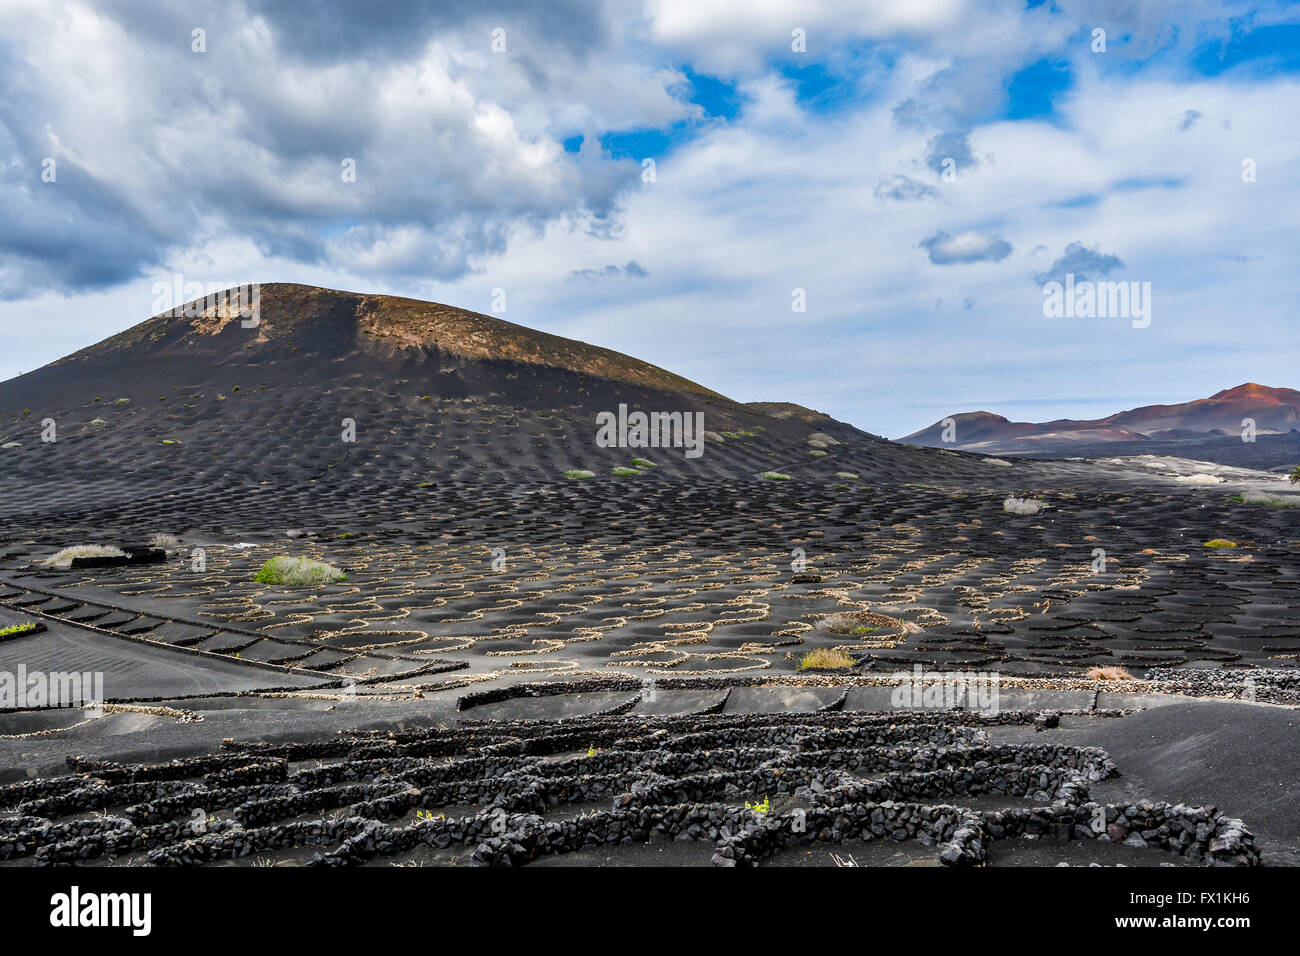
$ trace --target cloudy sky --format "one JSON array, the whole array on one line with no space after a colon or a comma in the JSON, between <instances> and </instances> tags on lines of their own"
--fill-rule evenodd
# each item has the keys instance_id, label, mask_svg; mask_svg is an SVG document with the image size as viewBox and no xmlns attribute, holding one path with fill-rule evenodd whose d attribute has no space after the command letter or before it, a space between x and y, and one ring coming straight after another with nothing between
<instances>
[{"instance_id":1,"label":"cloudy sky","mask_svg":"<svg viewBox=\"0 0 1300 956\"><path fill-rule=\"evenodd\" d=\"M891 2L477 0L274 3L269 0L0 0L0 378L29 370L150 316L157 284L291 281L415 296L490 313L495 289L505 290L505 319L629 352L742 400L793 400L895 438L954 412L983 409L1026 420L1096 416L1139 404L1188 400L1249 380L1300 388L1300 271L1293 266L1300 204L1300 6L1172 0L1030 3L942 0ZM1045 318L1043 284L1071 272L1079 279L1152 283L1150 327L1115 318Z\"/></svg>"}]
</instances>

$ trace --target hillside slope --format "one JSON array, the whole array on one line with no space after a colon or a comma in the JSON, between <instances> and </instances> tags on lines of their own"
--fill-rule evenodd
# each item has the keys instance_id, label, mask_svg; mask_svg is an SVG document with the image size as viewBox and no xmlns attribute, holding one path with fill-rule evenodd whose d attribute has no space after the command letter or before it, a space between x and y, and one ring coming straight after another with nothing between
<instances>
[{"instance_id":1,"label":"hillside slope","mask_svg":"<svg viewBox=\"0 0 1300 956\"><path fill-rule=\"evenodd\" d=\"M903 448L799 406L782 403L743 405L674 373L617 352L436 303L283 284L261 286L258 325L245 328L229 296L155 317L0 386L0 466L7 475L165 474L210 481L318 479L335 469L390 480L435 480L440 477L561 479L568 470L586 469L603 476L640 458L655 462L644 473L753 478L770 469L801 477L892 468L901 476L990 469L979 460ZM688 458L684 448L601 447L596 440L598 414L621 410L703 416L704 450ZM57 442L40 440L52 420Z\"/></svg>"}]
</instances>

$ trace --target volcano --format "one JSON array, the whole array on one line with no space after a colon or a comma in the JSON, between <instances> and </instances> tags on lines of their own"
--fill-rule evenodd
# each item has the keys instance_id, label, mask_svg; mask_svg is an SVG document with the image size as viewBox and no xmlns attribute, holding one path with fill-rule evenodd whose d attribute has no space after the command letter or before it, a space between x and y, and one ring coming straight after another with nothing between
<instances>
[{"instance_id":1,"label":"volcano","mask_svg":"<svg viewBox=\"0 0 1300 956\"><path fill-rule=\"evenodd\" d=\"M611 350L446 305L384 295L367 295L292 284L261 285L256 323L241 319L234 290L197 300L0 385L0 429L6 474L181 476L199 481L312 479L339 470L381 481L508 478L556 479L576 470L606 477L619 468L646 474L754 478L765 472L822 477L895 465L924 471L932 453L906 449L791 402L742 404L664 369ZM703 417L704 454L690 457L673 442L603 447L596 440L599 415ZM975 459L944 463L946 468L980 468Z\"/></svg>"}]
</instances>

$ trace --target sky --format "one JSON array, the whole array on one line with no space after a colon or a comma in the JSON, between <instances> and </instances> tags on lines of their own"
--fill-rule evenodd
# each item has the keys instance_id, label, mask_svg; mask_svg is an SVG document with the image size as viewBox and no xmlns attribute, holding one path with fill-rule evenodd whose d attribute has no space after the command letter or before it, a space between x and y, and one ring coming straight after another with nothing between
<instances>
[{"instance_id":1,"label":"sky","mask_svg":"<svg viewBox=\"0 0 1300 956\"><path fill-rule=\"evenodd\" d=\"M0 0L0 379L28 371L154 315L160 286L288 281L439 301L629 353L742 401L794 401L893 438L957 412L984 410L1027 421L1100 416L1137 405L1191 400L1246 381L1300 388L1300 271L1293 266L1300 208L1300 5L1169 0L1083 2L687 0L476 0L273 3L268 0ZM1045 287L1069 274L1078 282L1129 282L1149 290L1149 325L1119 317L1045 315Z\"/></svg>"}]
</instances>

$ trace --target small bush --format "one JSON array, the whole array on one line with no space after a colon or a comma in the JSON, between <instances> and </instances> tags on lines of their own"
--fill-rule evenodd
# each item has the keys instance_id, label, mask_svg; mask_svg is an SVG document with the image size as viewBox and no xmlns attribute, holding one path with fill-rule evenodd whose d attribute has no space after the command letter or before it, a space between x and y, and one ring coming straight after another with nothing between
<instances>
[{"instance_id":1,"label":"small bush","mask_svg":"<svg viewBox=\"0 0 1300 956\"><path fill-rule=\"evenodd\" d=\"M1204 547L1211 548L1234 548L1238 547L1236 542L1224 539L1212 539L1204 542Z\"/></svg>"},{"instance_id":2,"label":"small bush","mask_svg":"<svg viewBox=\"0 0 1300 956\"><path fill-rule=\"evenodd\" d=\"M643 469L646 468L653 468L658 466L654 462L644 458L633 458L632 463L635 467Z\"/></svg>"},{"instance_id":3,"label":"small bush","mask_svg":"<svg viewBox=\"0 0 1300 956\"><path fill-rule=\"evenodd\" d=\"M1247 491L1233 499L1242 503L1260 505L1278 508L1293 508L1300 507L1300 496L1289 494L1276 495L1260 491Z\"/></svg>"},{"instance_id":4,"label":"small bush","mask_svg":"<svg viewBox=\"0 0 1300 956\"><path fill-rule=\"evenodd\" d=\"M596 477L594 473L588 470L576 469L565 471L564 475L567 479L578 480L588 479Z\"/></svg>"},{"instance_id":5,"label":"small bush","mask_svg":"<svg viewBox=\"0 0 1300 956\"><path fill-rule=\"evenodd\" d=\"M109 546L93 544L88 544L64 548L41 563L46 567L62 569L70 569L72 560L79 558L120 557L125 556L125 552L114 546Z\"/></svg>"},{"instance_id":6,"label":"small bush","mask_svg":"<svg viewBox=\"0 0 1300 956\"><path fill-rule=\"evenodd\" d=\"M1084 676L1090 679L1100 681L1125 681L1134 679L1132 674L1125 667L1113 666L1094 666L1087 669Z\"/></svg>"},{"instance_id":7,"label":"small bush","mask_svg":"<svg viewBox=\"0 0 1300 956\"><path fill-rule=\"evenodd\" d=\"M1300 483L1300 464L1290 473L1289 478L1290 482L1295 483Z\"/></svg>"},{"instance_id":8,"label":"small bush","mask_svg":"<svg viewBox=\"0 0 1300 956\"><path fill-rule=\"evenodd\" d=\"M858 480L860 476L858 474L845 471L837 472L835 477L847 480Z\"/></svg>"},{"instance_id":9,"label":"small bush","mask_svg":"<svg viewBox=\"0 0 1300 956\"><path fill-rule=\"evenodd\" d=\"M346 575L340 570L325 563L306 558L281 555L270 558L263 566L254 579L256 583L278 585L298 585L336 583L346 580Z\"/></svg>"},{"instance_id":10,"label":"small bush","mask_svg":"<svg viewBox=\"0 0 1300 956\"><path fill-rule=\"evenodd\" d=\"M773 481L785 481L792 480L790 476L785 474L773 471L767 471L760 474L761 479Z\"/></svg>"},{"instance_id":11,"label":"small bush","mask_svg":"<svg viewBox=\"0 0 1300 956\"><path fill-rule=\"evenodd\" d=\"M814 450L809 452L810 455L816 457L827 457L827 452L819 450Z\"/></svg>"},{"instance_id":12,"label":"small bush","mask_svg":"<svg viewBox=\"0 0 1300 956\"><path fill-rule=\"evenodd\" d=\"M149 543L152 547L161 548L174 548L179 547L181 543L180 539L173 535L162 533L156 533L149 538Z\"/></svg>"},{"instance_id":13,"label":"small bush","mask_svg":"<svg viewBox=\"0 0 1300 956\"><path fill-rule=\"evenodd\" d=\"M1003 503L1004 512L1012 514L1028 516L1036 515L1047 507L1045 503L1036 499L1020 498L1013 496L1008 496Z\"/></svg>"},{"instance_id":14,"label":"small bush","mask_svg":"<svg viewBox=\"0 0 1300 956\"><path fill-rule=\"evenodd\" d=\"M899 620L869 611L842 611L825 615L816 621L817 629L840 636L864 636L880 630L885 627L893 627L899 624Z\"/></svg>"},{"instance_id":15,"label":"small bush","mask_svg":"<svg viewBox=\"0 0 1300 956\"><path fill-rule=\"evenodd\" d=\"M634 477L642 474L638 469L620 466L612 468L612 475L616 477Z\"/></svg>"},{"instance_id":16,"label":"small bush","mask_svg":"<svg viewBox=\"0 0 1300 956\"><path fill-rule=\"evenodd\" d=\"M0 629L0 638L16 636L23 634L32 632L36 630L36 624L30 622L26 622L5 627Z\"/></svg>"},{"instance_id":17,"label":"small bush","mask_svg":"<svg viewBox=\"0 0 1300 956\"><path fill-rule=\"evenodd\" d=\"M823 648L810 650L799 660L798 670L813 669L845 669L850 668L855 664L854 660L847 650L841 647Z\"/></svg>"},{"instance_id":18,"label":"small bush","mask_svg":"<svg viewBox=\"0 0 1300 956\"><path fill-rule=\"evenodd\" d=\"M866 625L858 614L853 612L838 612L826 616L818 622L819 629L835 634L844 635L865 634L878 629L877 627L870 627Z\"/></svg>"}]
</instances>

